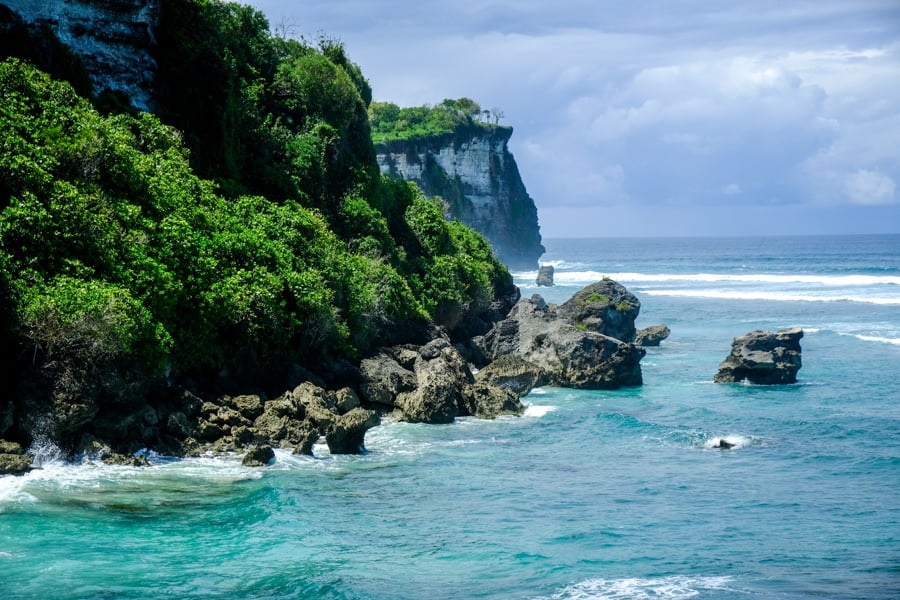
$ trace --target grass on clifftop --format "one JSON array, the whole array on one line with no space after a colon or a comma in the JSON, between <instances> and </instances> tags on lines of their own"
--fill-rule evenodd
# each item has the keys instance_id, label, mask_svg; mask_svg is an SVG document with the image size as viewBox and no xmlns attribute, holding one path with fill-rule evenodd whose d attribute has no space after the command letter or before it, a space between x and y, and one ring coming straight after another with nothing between
<instances>
[{"instance_id":1,"label":"grass on clifftop","mask_svg":"<svg viewBox=\"0 0 900 600\"><path fill-rule=\"evenodd\" d=\"M437 106L401 107L389 102L372 102L369 107L369 117L372 129L372 141L377 145L395 141L418 141L435 138L465 131L476 133L490 133L499 128L510 129L497 125L504 114L500 109L484 110L473 100L467 98L447 99Z\"/></svg>"}]
</instances>

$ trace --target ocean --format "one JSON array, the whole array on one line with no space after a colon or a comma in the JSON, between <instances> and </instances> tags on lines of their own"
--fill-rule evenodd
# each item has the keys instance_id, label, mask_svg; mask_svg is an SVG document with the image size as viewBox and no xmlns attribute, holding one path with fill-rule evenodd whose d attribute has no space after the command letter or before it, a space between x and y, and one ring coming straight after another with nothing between
<instances>
[{"instance_id":1,"label":"ocean","mask_svg":"<svg viewBox=\"0 0 900 600\"><path fill-rule=\"evenodd\" d=\"M612 392L540 388L525 397L526 414L493 420L459 419L451 425L432 426L388 421L368 433L366 456L331 456L322 444L311 458L278 451L273 467L242 468L239 456L180 460L152 455L153 466L141 468L62 463L51 443L30 449L43 468L22 477L0 477L0 598L137 598L406 599L463 598L543 600L638 599L886 599L900 596L900 236L547 240L543 263L555 265L555 287L537 288L534 272L514 273L524 297L538 292L550 302L562 302L583 286L607 275L628 287L643 302L637 326L668 324L672 335L643 359L644 386ZM771 387L710 382L735 337L756 329L776 329L802 326L803 365L795 385ZM736 445L730 450L713 448L722 437Z\"/></svg>"}]
</instances>

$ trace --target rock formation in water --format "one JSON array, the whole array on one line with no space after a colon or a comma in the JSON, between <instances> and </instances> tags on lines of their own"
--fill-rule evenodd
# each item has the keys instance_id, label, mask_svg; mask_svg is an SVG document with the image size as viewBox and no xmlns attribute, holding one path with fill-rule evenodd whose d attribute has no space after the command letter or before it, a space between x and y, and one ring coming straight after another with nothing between
<instances>
[{"instance_id":1,"label":"rock formation in water","mask_svg":"<svg viewBox=\"0 0 900 600\"><path fill-rule=\"evenodd\" d=\"M549 287L554 286L554 267L551 265L540 265L536 278L536 285L540 286Z\"/></svg>"},{"instance_id":2,"label":"rock formation in water","mask_svg":"<svg viewBox=\"0 0 900 600\"><path fill-rule=\"evenodd\" d=\"M446 217L457 219L485 235L492 245L499 259L512 269L534 269L543 252L536 208L523 183L513 156L507 146L513 128L481 126L468 129L459 129L454 133L421 140L398 140L376 145L378 163L382 172L400 178L416 182L428 197L440 196L446 204Z\"/></svg>"},{"instance_id":3,"label":"rock formation in water","mask_svg":"<svg viewBox=\"0 0 900 600\"><path fill-rule=\"evenodd\" d=\"M601 332L606 330L598 316L604 313L608 298L595 297L589 293L577 312L548 304L537 293L529 299L523 299L513 308L507 319L496 324L487 334L472 341L471 355L476 364L488 364L508 355L521 359L525 364L511 365L510 371L513 378L501 372L498 376L491 375L489 379L502 386L507 379L513 389L519 387L531 368L536 369L535 377L540 381L560 386L587 389L614 389L626 386L638 386L642 384L640 361L645 354L644 349ZM636 314L637 308L616 315L609 329L614 331L629 330L625 315ZM584 315L591 315L590 325L576 319ZM633 316L630 322L630 330L634 331Z\"/></svg>"},{"instance_id":4,"label":"rock formation in water","mask_svg":"<svg viewBox=\"0 0 900 600\"><path fill-rule=\"evenodd\" d=\"M128 98L133 106L142 110L149 110L152 105L152 93L156 72L156 63L151 52L156 44L153 32L159 20L160 0L1 0L4 4L20 15L26 23L49 27L63 43L81 58L92 80L95 92L100 93L106 90L117 92Z\"/></svg>"},{"instance_id":5,"label":"rock formation in water","mask_svg":"<svg viewBox=\"0 0 900 600\"><path fill-rule=\"evenodd\" d=\"M730 354L720 365L714 381L718 383L732 383L745 381L763 385L796 383L796 376L801 366L801 349L799 341L803 336L803 331L799 327L773 332L758 330L750 332L744 336L734 338Z\"/></svg>"},{"instance_id":6,"label":"rock formation in water","mask_svg":"<svg viewBox=\"0 0 900 600\"><path fill-rule=\"evenodd\" d=\"M637 345L645 347L652 347L659 346L660 342L668 338L671 332L668 326L664 325L654 325L649 327L637 330L634 343Z\"/></svg>"}]
</instances>

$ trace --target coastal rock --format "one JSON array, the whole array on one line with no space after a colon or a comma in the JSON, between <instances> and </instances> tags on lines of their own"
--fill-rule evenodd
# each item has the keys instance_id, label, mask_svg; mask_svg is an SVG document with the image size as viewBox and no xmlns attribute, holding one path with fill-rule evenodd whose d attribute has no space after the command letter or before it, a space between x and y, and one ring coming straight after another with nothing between
<instances>
[{"instance_id":1,"label":"coastal rock","mask_svg":"<svg viewBox=\"0 0 900 600\"><path fill-rule=\"evenodd\" d=\"M466 386L474 383L474 379L465 361L456 349L448 341L439 338L422 347L414 365L414 372L416 379L416 386L413 391L402 393L396 398L396 406L401 408L404 420L411 422L419 422L436 424L452 422L459 413L458 405L462 401Z\"/></svg>"},{"instance_id":2,"label":"coastal rock","mask_svg":"<svg viewBox=\"0 0 900 600\"><path fill-rule=\"evenodd\" d=\"M326 432L326 440L329 450L333 454L361 454L364 450L364 441L365 433L370 429L380 424L380 418L377 412L360 408L355 408L335 419Z\"/></svg>"},{"instance_id":3,"label":"coastal rock","mask_svg":"<svg viewBox=\"0 0 900 600\"><path fill-rule=\"evenodd\" d=\"M517 394L511 390L502 388L488 383L478 381L471 388L471 396L474 400L474 406L468 406L468 412L478 418L485 419L493 419L501 415L521 415L525 409Z\"/></svg>"},{"instance_id":4,"label":"coastal rock","mask_svg":"<svg viewBox=\"0 0 900 600\"><path fill-rule=\"evenodd\" d=\"M613 389L624 386L642 385L640 362L645 353L644 349L589 329L581 323L574 324L558 313L554 305L549 305L538 295L518 303L505 321L499 323L486 335L477 342L486 361L494 361L505 355L514 355L538 367L548 383L568 387L591 389ZM577 315L590 315L589 311L579 311ZM592 302L585 302L582 306L590 306Z\"/></svg>"},{"instance_id":5,"label":"coastal rock","mask_svg":"<svg viewBox=\"0 0 900 600\"><path fill-rule=\"evenodd\" d=\"M362 379L360 387L364 399L369 402L394 408L396 399L400 394L413 391L417 385L416 374L409 368L404 368L388 350L382 349L375 356L362 360L360 368ZM413 353L413 363L415 359L415 353Z\"/></svg>"},{"instance_id":6,"label":"coastal rock","mask_svg":"<svg viewBox=\"0 0 900 600\"><path fill-rule=\"evenodd\" d=\"M634 342L636 346L651 347L659 346L660 342L668 338L671 332L667 326L663 325L657 325L637 330Z\"/></svg>"},{"instance_id":7,"label":"coastal rock","mask_svg":"<svg viewBox=\"0 0 900 600\"><path fill-rule=\"evenodd\" d=\"M584 288L559 307L559 315L578 327L626 342L634 342L636 333L635 322L640 310L640 301L622 285L610 279L603 279Z\"/></svg>"},{"instance_id":8,"label":"coastal rock","mask_svg":"<svg viewBox=\"0 0 900 600\"><path fill-rule=\"evenodd\" d=\"M511 391L520 397L528 394L533 388L544 384L545 374L539 367L518 356L511 354L502 355L475 374L476 381L491 384L497 387Z\"/></svg>"},{"instance_id":9,"label":"coastal rock","mask_svg":"<svg viewBox=\"0 0 900 600\"><path fill-rule=\"evenodd\" d=\"M274 462L275 456L273 448L266 444L250 447L246 453L242 461L242 466L258 467L269 466Z\"/></svg>"},{"instance_id":10,"label":"coastal rock","mask_svg":"<svg viewBox=\"0 0 900 600\"><path fill-rule=\"evenodd\" d=\"M393 141L376 146L377 160L382 173L398 178L416 182L427 197L441 197L447 207L446 218L458 220L483 234L491 244L500 260L512 269L534 269L543 252L537 210L523 183L514 158L507 145L512 132L511 127L495 126L461 130L452 134L417 140Z\"/></svg>"},{"instance_id":11,"label":"coastal rock","mask_svg":"<svg viewBox=\"0 0 900 600\"><path fill-rule=\"evenodd\" d=\"M19 444L0 439L0 475L18 474L22 474L31 470L32 466L31 458L26 454L24 449Z\"/></svg>"},{"instance_id":12,"label":"coastal rock","mask_svg":"<svg viewBox=\"0 0 900 600\"><path fill-rule=\"evenodd\" d=\"M536 279L536 285L541 286L549 287L554 285L554 267L551 265L541 265L539 268Z\"/></svg>"},{"instance_id":13,"label":"coastal rock","mask_svg":"<svg viewBox=\"0 0 900 600\"><path fill-rule=\"evenodd\" d=\"M720 365L714 381L718 383L732 383L746 380L750 383L764 385L796 383L796 374L802 366L800 340L803 336L803 331L799 327L773 332L758 330L750 332L744 336L734 338L730 354Z\"/></svg>"},{"instance_id":14,"label":"coastal rock","mask_svg":"<svg viewBox=\"0 0 900 600\"><path fill-rule=\"evenodd\" d=\"M25 22L50 28L60 40L82 59L97 93L110 89L129 98L133 106L141 110L150 110L153 104L152 97L157 65L152 53L156 44L154 29L159 23L160 0L2 0L5 4L18 13Z\"/></svg>"}]
</instances>

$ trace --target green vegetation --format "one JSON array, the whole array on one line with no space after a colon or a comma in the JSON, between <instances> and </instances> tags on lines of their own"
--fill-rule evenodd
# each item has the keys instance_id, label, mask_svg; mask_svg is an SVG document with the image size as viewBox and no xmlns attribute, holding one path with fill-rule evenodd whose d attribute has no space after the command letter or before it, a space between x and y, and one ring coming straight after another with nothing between
<instances>
[{"instance_id":1,"label":"green vegetation","mask_svg":"<svg viewBox=\"0 0 900 600\"><path fill-rule=\"evenodd\" d=\"M595 304L609 304L611 301L609 297L599 292L593 292L581 300L581 305L584 306Z\"/></svg>"},{"instance_id":2,"label":"green vegetation","mask_svg":"<svg viewBox=\"0 0 900 600\"><path fill-rule=\"evenodd\" d=\"M314 45L271 37L263 15L248 7L205 0L163 0L159 58L162 79L159 115L128 113L106 115L69 85L16 58L0 62L0 309L5 327L0 336L14 341L20 380L43 376L52 394L81 372L84 382L98 368L179 377L226 372L244 382L292 361L313 366L324 360L361 357L378 345L412 339L428 320L451 327L469 311L480 311L511 285L511 277L481 236L456 222L443 220L440 208L412 185L379 176L368 120L369 86L338 42L323 39Z\"/></svg>"},{"instance_id":3,"label":"green vegetation","mask_svg":"<svg viewBox=\"0 0 900 600\"><path fill-rule=\"evenodd\" d=\"M371 123L373 140L376 145L394 141L418 141L461 133L489 133L498 128L499 119L503 117L503 113L500 109L484 110L473 100L466 98L455 99L446 99L438 106L400 107L390 102L372 102L369 107L369 118ZM494 123L488 123L493 118Z\"/></svg>"}]
</instances>

